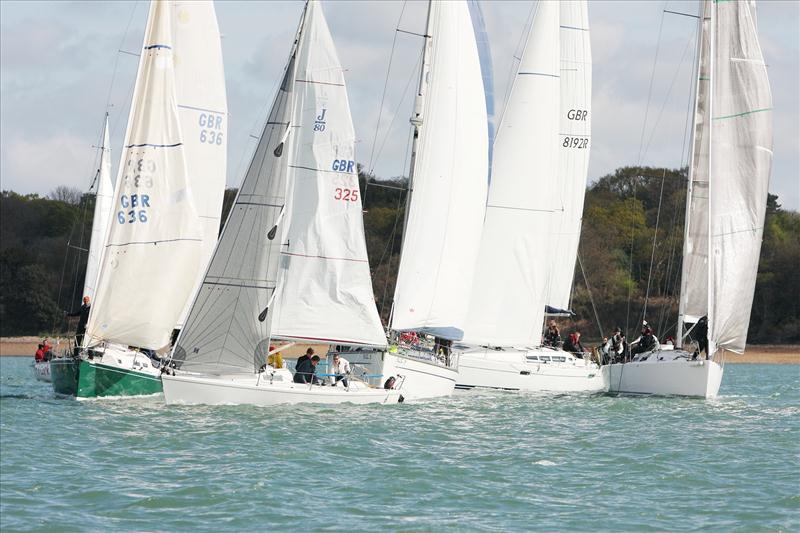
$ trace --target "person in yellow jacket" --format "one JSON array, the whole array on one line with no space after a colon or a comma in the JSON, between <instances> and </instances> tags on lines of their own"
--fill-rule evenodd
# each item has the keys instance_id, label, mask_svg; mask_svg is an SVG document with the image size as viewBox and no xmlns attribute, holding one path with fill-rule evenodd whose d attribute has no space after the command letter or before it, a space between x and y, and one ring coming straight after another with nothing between
<instances>
[{"instance_id":1,"label":"person in yellow jacket","mask_svg":"<svg viewBox=\"0 0 800 533\"><path fill-rule=\"evenodd\" d=\"M271 366L276 369L280 369L284 367L283 359L280 350L274 353L270 353L275 350L275 346L270 346L269 349L270 355L268 356L267 363Z\"/></svg>"}]
</instances>

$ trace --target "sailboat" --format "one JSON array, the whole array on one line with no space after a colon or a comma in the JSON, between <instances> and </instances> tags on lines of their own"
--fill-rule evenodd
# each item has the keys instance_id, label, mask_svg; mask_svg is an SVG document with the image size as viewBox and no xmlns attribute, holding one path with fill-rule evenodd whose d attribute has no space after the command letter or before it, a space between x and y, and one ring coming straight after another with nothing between
<instances>
[{"instance_id":1,"label":"sailboat","mask_svg":"<svg viewBox=\"0 0 800 533\"><path fill-rule=\"evenodd\" d=\"M458 389L486 388L538 391L605 391L608 384L597 364L568 352L542 347L542 330L546 306L561 309L568 308L578 244L589 155L591 90L591 61L587 1L539 2L494 144L492 174L475 280L472 288L467 325L459 357Z\"/></svg>"},{"instance_id":2,"label":"sailboat","mask_svg":"<svg viewBox=\"0 0 800 533\"><path fill-rule=\"evenodd\" d=\"M488 181L488 124L481 68L473 23L466 1L429 1L420 79L411 120L413 136L405 223L400 263L390 322L394 344L370 370L397 379L405 399L410 400L447 396L453 393L457 377L457 358L445 353L450 348L437 349L438 343L420 341L426 334L450 341L461 340L484 215Z\"/></svg>"},{"instance_id":3,"label":"sailboat","mask_svg":"<svg viewBox=\"0 0 800 533\"><path fill-rule=\"evenodd\" d=\"M321 6L313 0L306 3L283 76L254 155L171 357L175 374L162 376L166 403L210 404L359 403L398 403L400 391L375 387L351 378L347 387L295 382L291 371L266 365L274 341L327 343L381 351L387 344L372 292L355 161L355 137L343 73Z\"/></svg>"},{"instance_id":4,"label":"sailboat","mask_svg":"<svg viewBox=\"0 0 800 533\"><path fill-rule=\"evenodd\" d=\"M722 379L725 352L744 353L759 260L772 158L772 98L766 67L758 40L754 2L722 2L706 0L700 3L699 57L696 86L691 165L688 185L679 316L675 349L665 346L635 356L632 362L609 365L611 392L686 396L710 398L717 396ZM683 349L684 342L702 322L707 322L707 344L705 358Z\"/></svg>"},{"instance_id":5,"label":"sailboat","mask_svg":"<svg viewBox=\"0 0 800 533\"><path fill-rule=\"evenodd\" d=\"M155 0L151 3L116 184L107 204L97 205L84 295L94 296L83 342L76 358L63 358L50 362L55 393L84 397L141 395L161 392L162 365L155 353L170 345L170 338L207 263L217 235L225 180L227 109L219 34L213 4L204 2L179 2ZM105 158L103 174L110 174L110 162Z\"/></svg>"}]
</instances>

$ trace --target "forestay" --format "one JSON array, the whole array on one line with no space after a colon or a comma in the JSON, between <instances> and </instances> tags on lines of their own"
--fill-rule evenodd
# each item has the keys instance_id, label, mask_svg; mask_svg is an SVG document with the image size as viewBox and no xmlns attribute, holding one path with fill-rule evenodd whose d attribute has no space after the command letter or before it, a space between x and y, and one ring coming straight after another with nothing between
<instances>
[{"instance_id":1,"label":"forestay","mask_svg":"<svg viewBox=\"0 0 800 533\"><path fill-rule=\"evenodd\" d=\"M464 340L471 344L506 346L530 346L540 344L549 265L550 224L558 174L559 148L558 144L560 76L559 51L559 8L556 2L540 2L528 37L524 51L495 140L492 182L490 190L477 270Z\"/></svg>"},{"instance_id":2,"label":"forestay","mask_svg":"<svg viewBox=\"0 0 800 533\"><path fill-rule=\"evenodd\" d=\"M751 7L747 2L717 2L715 6L716 45L714 53L713 105L711 127L710 200L711 280L709 340L718 347L739 353L744 351L759 260L772 160L772 96Z\"/></svg>"},{"instance_id":3,"label":"forestay","mask_svg":"<svg viewBox=\"0 0 800 533\"><path fill-rule=\"evenodd\" d=\"M557 202L552 225L552 243L548 252L552 258L547 303L559 309L569 309L579 242L591 143L591 103L592 65L587 0L565 0L560 2L560 86L559 167L555 198Z\"/></svg>"},{"instance_id":4,"label":"forestay","mask_svg":"<svg viewBox=\"0 0 800 533\"><path fill-rule=\"evenodd\" d=\"M197 279L202 245L202 231L189 188L175 89L171 9L167 2L152 2L134 92L118 176L113 195L113 215L102 260L96 298L87 328L86 342L95 343L102 340L154 349L165 346Z\"/></svg>"},{"instance_id":5,"label":"forestay","mask_svg":"<svg viewBox=\"0 0 800 533\"><path fill-rule=\"evenodd\" d=\"M112 200L113 186L111 176L111 157L108 122L108 114L106 114L101 151L99 168L97 174L95 188L95 202L92 226L92 230L85 275L83 296L88 296L94 300L104 246L105 237L108 230L112 215Z\"/></svg>"},{"instance_id":6,"label":"forestay","mask_svg":"<svg viewBox=\"0 0 800 533\"><path fill-rule=\"evenodd\" d=\"M318 1L309 1L299 47L292 122L296 127L292 133L295 137L289 169L286 222L281 229L282 243L275 308L272 318L272 336L287 339L307 339L340 344L386 346L386 339L374 300L364 234L362 209L355 157L355 137L343 73L330 32Z\"/></svg>"},{"instance_id":7,"label":"forestay","mask_svg":"<svg viewBox=\"0 0 800 533\"><path fill-rule=\"evenodd\" d=\"M428 330L456 340L461 337L469 301L486 202L488 161L487 116L478 52L468 8L465 2L431 2L426 44L430 70L423 72L417 107L422 113L413 171L412 190L394 299L392 328L396 330Z\"/></svg>"},{"instance_id":8,"label":"forestay","mask_svg":"<svg viewBox=\"0 0 800 533\"><path fill-rule=\"evenodd\" d=\"M684 245L680 309L680 314L684 321L694 323L708 314L708 219L710 108L710 79L711 63L710 52L712 1L704 1L700 37L700 50L696 84L696 94L692 156L689 172L689 186L687 190L687 203L684 234Z\"/></svg>"},{"instance_id":9,"label":"forestay","mask_svg":"<svg viewBox=\"0 0 800 533\"><path fill-rule=\"evenodd\" d=\"M176 93L188 175L191 182L190 188L202 227L202 248L199 273L196 284L200 283L217 241L226 179L228 124L226 92L220 36L213 1L174 1L169 3L172 9ZM188 299L178 324L183 324L192 300Z\"/></svg>"}]
</instances>

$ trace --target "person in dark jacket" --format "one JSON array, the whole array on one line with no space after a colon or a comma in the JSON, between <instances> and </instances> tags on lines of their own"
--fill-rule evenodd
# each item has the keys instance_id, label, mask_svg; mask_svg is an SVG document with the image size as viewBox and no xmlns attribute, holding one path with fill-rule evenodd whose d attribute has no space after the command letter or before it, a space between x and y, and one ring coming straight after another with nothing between
<instances>
[{"instance_id":1,"label":"person in dark jacket","mask_svg":"<svg viewBox=\"0 0 800 533\"><path fill-rule=\"evenodd\" d=\"M304 362L309 361L314 354L314 349L309 347L304 355L298 358L296 362L295 369L299 368Z\"/></svg>"},{"instance_id":2,"label":"person in dark jacket","mask_svg":"<svg viewBox=\"0 0 800 533\"><path fill-rule=\"evenodd\" d=\"M295 369L294 380L295 383L299 383L306 384L311 383L320 385L321 383L320 379L315 375L317 366L320 360L319 356L315 355L298 363Z\"/></svg>"},{"instance_id":3,"label":"person in dark jacket","mask_svg":"<svg viewBox=\"0 0 800 533\"><path fill-rule=\"evenodd\" d=\"M581 335L579 331L575 331L574 333L570 334L567 341L563 347L564 351L570 352L574 355L579 358L583 358L585 350L580 341Z\"/></svg>"},{"instance_id":4,"label":"person in dark jacket","mask_svg":"<svg viewBox=\"0 0 800 533\"><path fill-rule=\"evenodd\" d=\"M70 313L66 316L75 317L79 317L78 325L75 336L76 340L76 347L82 346L82 341L84 337L91 307L90 302L90 296L83 296L83 303L77 311Z\"/></svg>"},{"instance_id":5,"label":"person in dark jacket","mask_svg":"<svg viewBox=\"0 0 800 533\"><path fill-rule=\"evenodd\" d=\"M561 348L563 343L560 334L560 332L555 321L551 320L549 324L543 340L543 345L555 348Z\"/></svg>"},{"instance_id":6,"label":"person in dark jacket","mask_svg":"<svg viewBox=\"0 0 800 533\"><path fill-rule=\"evenodd\" d=\"M698 345L696 353L698 357L701 352L705 352L707 360L709 358L708 347L708 329L707 316L703 316L698 321L694 328L694 336L697 340Z\"/></svg>"}]
</instances>

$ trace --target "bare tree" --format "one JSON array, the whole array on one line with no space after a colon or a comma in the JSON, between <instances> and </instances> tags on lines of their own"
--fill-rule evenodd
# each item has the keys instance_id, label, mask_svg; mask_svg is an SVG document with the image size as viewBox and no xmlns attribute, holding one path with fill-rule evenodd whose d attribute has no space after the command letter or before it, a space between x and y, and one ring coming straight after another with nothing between
<instances>
[{"instance_id":1,"label":"bare tree","mask_svg":"<svg viewBox=\"0 0 800 533\"><path fill-rule=\"evenodd\" d=\"M79 189L75 187L62 186L57 187L50 192L49 197L51 200L59 201L73 205L79 205L83 196L83 192Z\"/></svg>"}]
</instances>

